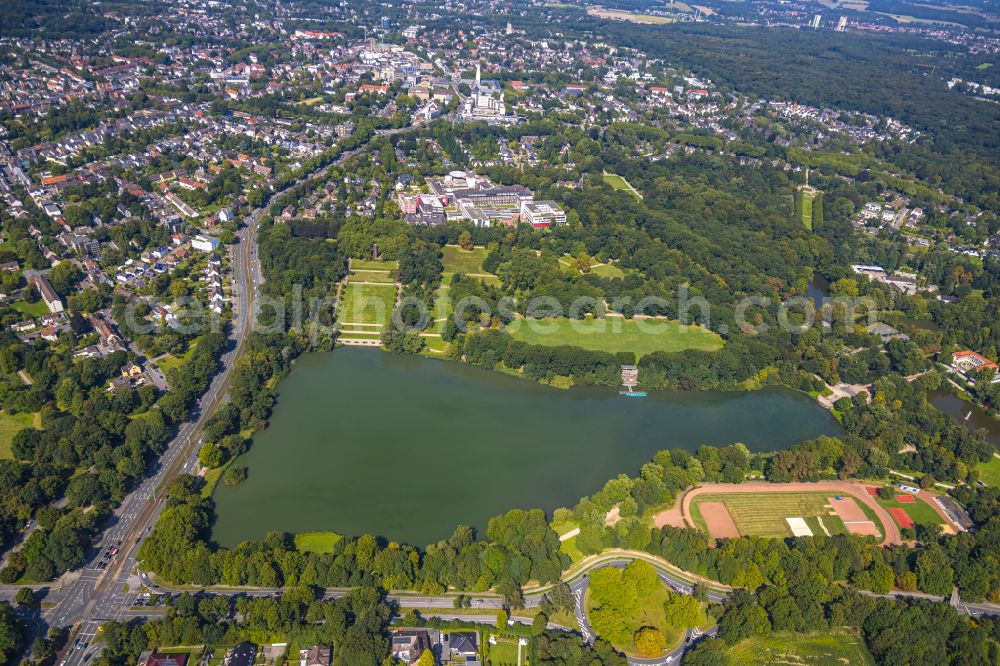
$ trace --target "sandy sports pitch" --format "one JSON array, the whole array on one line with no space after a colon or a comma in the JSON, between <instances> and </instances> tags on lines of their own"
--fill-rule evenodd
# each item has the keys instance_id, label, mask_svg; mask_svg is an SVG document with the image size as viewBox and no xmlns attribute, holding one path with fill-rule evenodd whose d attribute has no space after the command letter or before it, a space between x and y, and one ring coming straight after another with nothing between
<instances>
[{"instance_id":1,"label":"sandy sports pitch","mask_svg":"<svg viewBox=\"0 0 1000 666\"><path fill-rule=\"evenodd\" d=\"M867 536L881 536L880 530L868 517L852 496L839 496L837 497L828 497L827 500L850 533Z\"/></svg>"},{"instance_id":2,"label":"sandy sports pitch","mask_svg":"<svg viewBox=\"0 0 1000 666\"><path fill-rule=\"evenodd\" d=\"M704 502L698 505L711 537L716 539L727 538L737 538L741 535L735 523L726 506L723 502Z\"/></svg>"}]
</instances>

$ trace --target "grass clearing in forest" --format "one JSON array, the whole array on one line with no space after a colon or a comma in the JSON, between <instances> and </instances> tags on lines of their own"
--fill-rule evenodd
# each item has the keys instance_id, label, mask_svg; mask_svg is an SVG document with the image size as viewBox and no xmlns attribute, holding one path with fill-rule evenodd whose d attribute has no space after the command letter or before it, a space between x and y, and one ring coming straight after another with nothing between
<instances>
[{"instance_id":1,"label":"grass clearing in forest","mask_svg":"<svg viewBox=\"0 0 1000 666\"><path fill-rule=\"evenodd\" d=\"M0 459L11 459L13 456L11 450L12 441L15 434L24 428L36 427L35 420L35 414L30 412L24 412L13 414L2 412L0 415Z\"/></svg>"},{"instance_id":2,"label":"grass clearing in forest","mask_svg":"<svg viewBox=\"0 0 1000 666\"><path fill-rule=\"evenodd\" d=\"M550 318L538 320L517 319L508 326L507 330L513 338L529 343L548 346L569 345L588 350L609 352L630 351L641 357L654 351L675 352L689 350L716 351L722 348L724 341L713 332L700 326L683 326L678 321L661 319L630 319L609 316L601 318L587 318L583 320L574 320L567 318Z\"/></svg>"},{"instance_id":3,"label":"grass clearing in forest","mask_svg":"<svg viewBox=\"0 0 1000 666\"><path fill-rule=\"evenodd\" d=\"M483 263L488 254L486 247L475 247L470 250L466 250L456 245L447 245L442 248L443 255L442 260L444 274L452 274L459 273L467 275L485 274Z\"/></svg>"},{"instance_id":4,"label":"grass clearing in forest","mask_svg":"<svg viewBox=\"0 0 1000 666\"><path fill-rule=\"evenodd\" d=\"M622 176L615 174L604 172L602 176L604 182L616 190L621 190L629 192L634 195L637 199L643 199L642 195Z\"/></svg>"},{"instance_id":5,"label":"grass clearing in forest","mask_svg":"<svg viewBox=\"0 0 1000 666\"><path fill-rule=\"evenodd\" d=\"M815 196L804 191L802 195L803 197L802 220L803 224L808 230L812 230L812 212L814 197Z\"/></svg>"},{"instance_id":6,"label":"grass clearing in forest","mask_svg":"<svg viewBox=\"0 0 1000 666\"><path fill-rule=\"evenodd\" d=\"M726 652L727 662L744 666L766 666L772 664L782 664L790 666L873 666L875 662L857 631L846 628L835 628L830 630L803 633L783 632L774 632L766 637L755 637L746 639L730 647Z\"/></svg>"}]
</instances>

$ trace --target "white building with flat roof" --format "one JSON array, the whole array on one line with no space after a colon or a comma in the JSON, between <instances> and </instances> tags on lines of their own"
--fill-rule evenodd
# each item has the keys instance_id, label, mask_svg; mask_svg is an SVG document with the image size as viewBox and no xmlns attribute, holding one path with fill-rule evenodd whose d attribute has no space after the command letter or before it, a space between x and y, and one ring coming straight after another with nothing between
<instances>
[{"instance_id":1,"label":"white building with flat roof","mask_svg":"<svg viewBox=\"0 0 1000 666\"><path fill-rule=\"evenodd\" d=\"M557 204L553 201L549 200L542 200L538 201L522 201L520 214L522 220L530 224L534 227L545 227L558 226L566 223L567 219L565 211Z\"/></svg>"}]
</instances>

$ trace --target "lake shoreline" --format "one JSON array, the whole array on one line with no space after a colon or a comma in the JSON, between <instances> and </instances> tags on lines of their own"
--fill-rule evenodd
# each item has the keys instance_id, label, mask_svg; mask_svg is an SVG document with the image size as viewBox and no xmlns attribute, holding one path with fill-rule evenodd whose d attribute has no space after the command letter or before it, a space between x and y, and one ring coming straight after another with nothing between
<instances>
[{"instance_id":1,"label":"lake shoreline","mask_svg":"<svg viewBox=\"0 0 1000 666\"><path fill-rule=\"evenodd\" d=\"M361 349L338 348L332 352L303 353L295 363L296 371L284 376L268 427L254 434L254 443L238 464L250 467L249 478L238 486L217 485L212 495L217 507L212 539L224 546L263 537L270 527L291 533L329 530L348 535L370 532L409 543L432 543L463 522L482 529L487 518L514 508L554 508L576 502L619 473L633 474L657 450L679 446L693 451L700 444L726 445L741 440L756 452L777 450L816 436L840 432L835 420L805 394L771 386L758 391L655 391L642 400L625 400L611 387L581 386L555 391L535 381L513 383L511 375L463 363L429 363L426 357L372 353ZM413 525L415 502L429 508L436 518L422 526ZM399 419L411 425L395 431L388 422ZM424 483L413 483L403 469L423 477ZM247 526L238 514L253 516ZM277 510L275 503L294 508ZM401 472L384 472L399 465Z\"/></svg>"}]
</instances>

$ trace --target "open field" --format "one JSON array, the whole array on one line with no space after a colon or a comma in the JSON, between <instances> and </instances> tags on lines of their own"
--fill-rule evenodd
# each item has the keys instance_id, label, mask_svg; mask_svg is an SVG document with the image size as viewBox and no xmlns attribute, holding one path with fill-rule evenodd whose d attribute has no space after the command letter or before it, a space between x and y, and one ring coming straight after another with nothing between
<instances>
[{"instance_id":1,"label":"open field","mask_svg":"<svg viewBox=\"0 0 1000 666\"><path fill-rule=\"evenodd\" d=\"M301 552L320 553L331 553L335 544L342 538L339 534L332 532L305 532L294 535L294 541L296 549Z\"/></svg>"},{"instance_id":2,"label":"open field","mask_svg":"<svg viewBox=\"0 0 1000 666\"><path fill-rule=\"evenodd\" d=\"M603 181L614 189L627 191L634 195L638 199L642 199L642 195L623 177L618 175L605 172L603 175Z\"/></svg>"},{"instance_id":3,"label":"open field","mask_svg":"<svg viewBox=\"0 0 1000 666\"><path fill-rule=\"evenodd\" d=\"M11 449L12 439L17 432L23 429L36 426L35 421L35 414L28 412L24 412L16 414L9 414L4 412L0 414L0 459L8 459L12 457Z\"/></svg>"},{"instance_id":4,"label":"open field","mask_svg":"<svg viewBox=\"0 0 1000 666\"><path fill-rule=\"evenodd\" d=\"M692 514L697 525L714 537L733 536L726 523L725 513L720 511L718 507L724 507L740 535L782 538L794 536L785 518L802 517L814 535L835 534L848 534L842 518L835 515L828 500L829 492L783 493L708 494L699 496L693 503Z\"/></svg>"},{"instance_id":5,"label":"open field","mask_svg":"<svg viewBox=\"0 0 1000 666\"><path fill-rule=\"evenodd\" d=\"M359 285L348 283L343 287L341 296L342 300L338 311L338 324L345 324L350 328L349 324L379 324L384 325L389 322L395 305L396 295L396 285Z\"/></svg>"},{"instance_id":6,"label":"open field","mask_svg":"<svg viewBox=\"0 0 1000 666\"><path fill-rule=\"evenodd\" d=\"M725 653L729 663L745 666L764 666L772 664L782 664L790 666L871 666L875 663L859 635L847 628L837 628L831 630L805 633L775 632L764 638L748 638L730 647Z\"/></svg>"},{"instance_id":7,"label":"open field","mask_svg":"<svg viewBox=\"0 0 1000 666\"><path fill-rule=\"evenodd\" d=\"M528 343L549 346L570 345L586 349L612 352L631 351L639 357L655 351L674 352L692 349L715 352L723 346L723 340L714 333L702 327L694 326L683 326L676 321L645 319L628 320L622 317L605 317L597 319L573 320L566 318L553 318L538 320L517 320L508 326L508 331L514 338Z\"/></svg>"},{"instance_id":8,"label":"open field","mask_svg":"<svg viewBox=\"0 0 1000 666\"><path fill-rule=\"evenodd\" d=\"M665 24L672 23L674 19L667 17L635 13L619 10L612 10L591 8L586 11L592 16L609 19L627 21L635 23L660 24Z\"/></svg>"}]
</instances>

